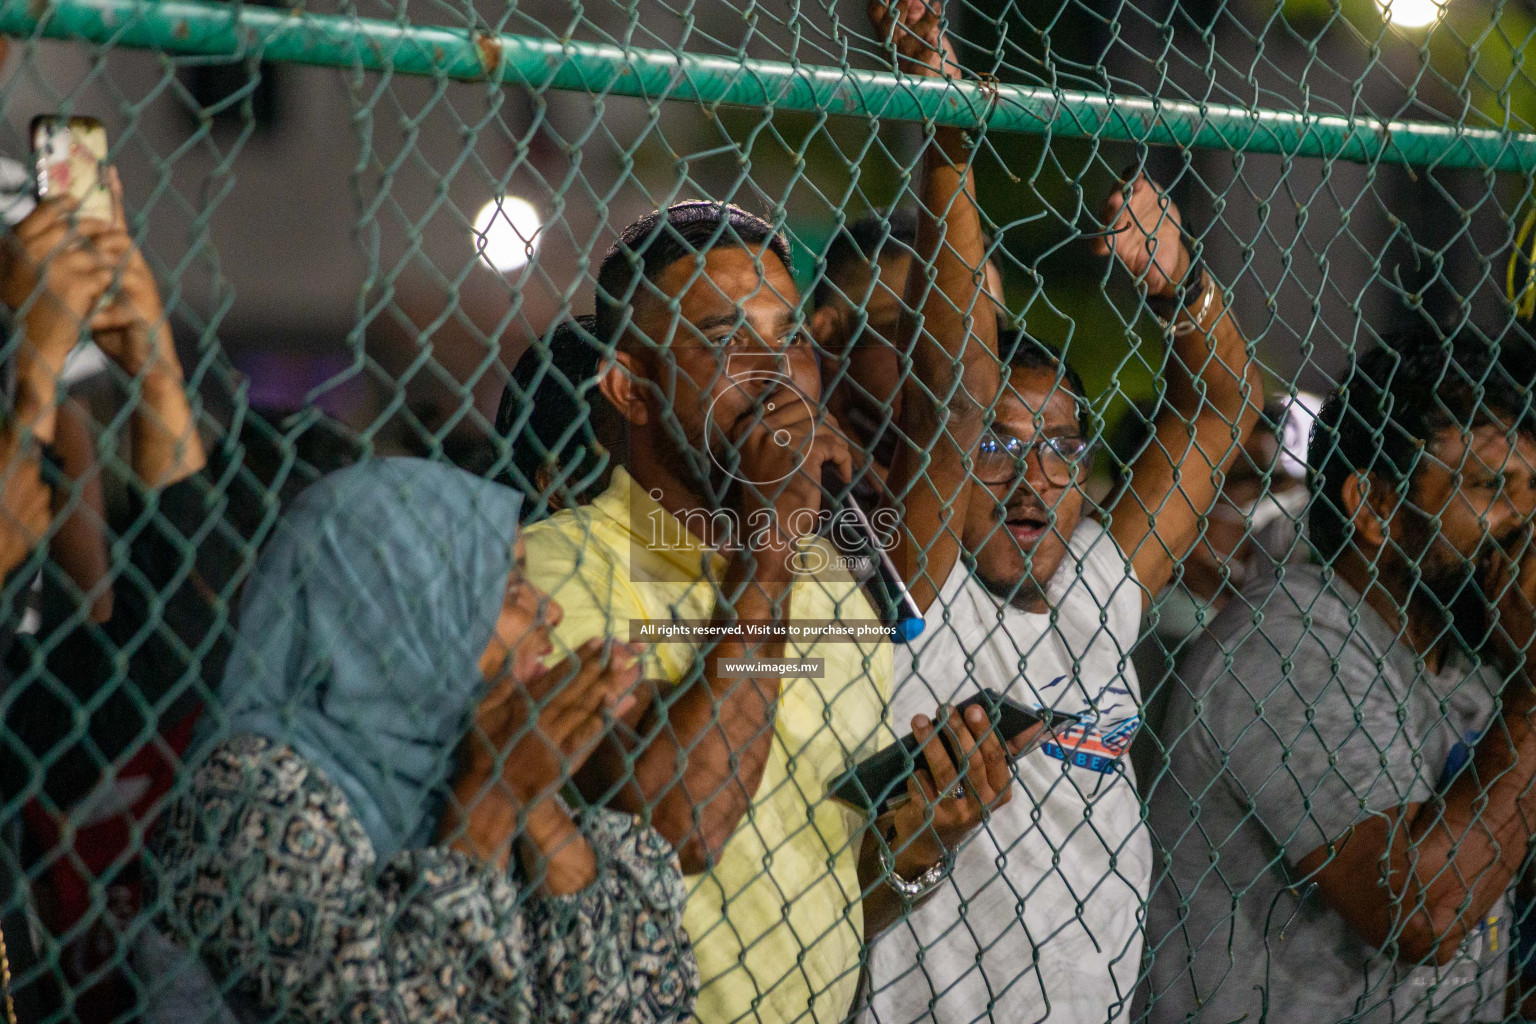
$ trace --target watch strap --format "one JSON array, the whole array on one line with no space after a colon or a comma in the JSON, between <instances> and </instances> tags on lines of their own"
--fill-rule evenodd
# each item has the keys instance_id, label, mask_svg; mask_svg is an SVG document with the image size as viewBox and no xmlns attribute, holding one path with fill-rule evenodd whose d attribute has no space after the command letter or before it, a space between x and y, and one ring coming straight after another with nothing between
<instances>
[{"instance_id":1,"label":"watch strap","mask_svg":"<svg viewBox=\"0 0 1536 1024\"><path fill-rule=\"evenodd\" d=\"M1204 298L1209 287L1202 256L1194 256L1182 281L1178 286L1174 296L1148 296L1145 300L1148 307L1155 316L1166 325L1175 320L1180 312L1188 309Z\"/></svg>"},{"instance_id":2,"label":"watch strap","mask_svg":"<svg viewBox=\"0 0 1536 1024\"><path fill-rule=\"evenodd\" d=\"M933 865L914 879L906 879L896 869L893 855L888 844L881 841L879 848L885 882L898 894L909 900L921 898L937 887L950 873L951 865L947 858Z\"/></svg>"}]
</instances>

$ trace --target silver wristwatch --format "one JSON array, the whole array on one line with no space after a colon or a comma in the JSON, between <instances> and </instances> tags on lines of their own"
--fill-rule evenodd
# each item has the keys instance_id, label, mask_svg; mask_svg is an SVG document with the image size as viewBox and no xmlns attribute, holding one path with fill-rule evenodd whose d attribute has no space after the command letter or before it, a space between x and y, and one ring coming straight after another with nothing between
<instances>
[{"instance_id":1,"label":"silver wristwatch","mask_svg":"<svg viewBox=\"0 0 1536 1024\"><path fill-rule=\"evenodd\" d=\"M909 900L921 899L935 889L949 874L952 866L948 857L930 867L915 879L909 880L901 876L896 870L893 855L887 843L881 842L879 846L879 854L884 874L884 880L896 893Z\"/></svg>"}]
</instances>

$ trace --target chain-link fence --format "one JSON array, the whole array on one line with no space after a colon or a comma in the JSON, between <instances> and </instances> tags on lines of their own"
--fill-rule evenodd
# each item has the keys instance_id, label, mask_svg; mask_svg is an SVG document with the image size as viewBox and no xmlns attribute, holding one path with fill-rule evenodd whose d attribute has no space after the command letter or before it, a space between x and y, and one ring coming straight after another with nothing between
<instances>
[{"instance_id":1,"label":"chain-link fence","mask_svg":"<svg viewBox=\"0 0 1536 1024\"><path fill-rule=\"evenodd\" d=\"M821 1022L1522 1021L1531 988L1536 689L1524 653L1536 630L1536 354L1531 347L1536 94L1525 66L1536 17L1524 4L1454 0L1000 4L305 4L0 0L8 54L0 84L0 300L10 313L5 356L0 904L7 1015L19 1021L584 1021Z\"/></svg>"}]
</instances>

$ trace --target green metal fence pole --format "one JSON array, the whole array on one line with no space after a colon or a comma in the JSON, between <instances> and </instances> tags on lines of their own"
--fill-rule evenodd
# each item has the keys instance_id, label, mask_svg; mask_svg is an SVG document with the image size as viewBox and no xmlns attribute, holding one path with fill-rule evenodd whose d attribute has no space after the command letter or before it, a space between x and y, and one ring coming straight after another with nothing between
<instances>
[{"instance_id":1,"label":"green metal fence pole","mask_svg":"<svg viewBox=\"0 0 1536 1024\"><path fill-rule=\"evenodd\" d=\"M496 77L508 85L766 108L911 120L1033 134L1449 168L1485 168L1526 173L1536 170L1536 135L1413 121L1383 121L1217 104L1202 104L1000 84L953 83L874 72L505 35L476 34L456 29L185 0L69 0L41 7L31 0L0 0L0 32L22 36L36 35L179 54L237 56L255 50L266 60L474 80Z\"/></svg>"}]
</instances>

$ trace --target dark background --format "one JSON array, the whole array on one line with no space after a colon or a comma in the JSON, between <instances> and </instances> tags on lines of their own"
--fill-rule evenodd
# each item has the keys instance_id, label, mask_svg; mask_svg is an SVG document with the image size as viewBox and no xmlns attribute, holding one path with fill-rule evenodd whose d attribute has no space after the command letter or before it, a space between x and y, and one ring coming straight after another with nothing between
<instances>
[{"instance_id":1,"label":"dark background","mask_svg":"<svg viewBox=\"0 0 1536 1024\"><path fill-rule=\"evenodd\" d=\"M901 199L923 129L915 125L557 93L300 67L221 62L42 42L13 45L0 90L0 150L21 158L31 115L65 108L106 120L141 236L177 319L190 373L216 420L240 402L279 411L317 404L385 451L473 439L487 431L508 364L556 318L591 310L591 275L618 228L655 204L703 196L732 200L783 221L795 241L804 286L841 209L849 219ZM1501 298L1511 219L1528 193L1528 180L1473 172L1411 172L1396 167L989 134L979 162L980 195L1000 238L1009 305L1034 333L1067 346L1111 422L1128 401L1150 396L1162 345L1146 319L1128 324L1133 294L1081 240L1118 170L1141 161L1171 187L1279 388L1327 389L1355 347L1423 315L1500 330L1509 317ZM1535 24L1525 10L1456 2L1432 31L1389 28L1373 2L1095 3L1029 6L950 3L962 62L1005 81L1261 106L1526 127L1531 85L1514 63ZM515 7L412 5L411 21L585 38L871 68L862 3L754 5L747 12L717 0L674 11L667 3L571 5L542 0ZM536 261L506 278L476 261L468 225L483 203L504 190L533 202L546 221ZM368 3L345 10L394 19L397 8ZM1472 66L1467 40L1481 39Z\"/></svg>"}]
</instances>

